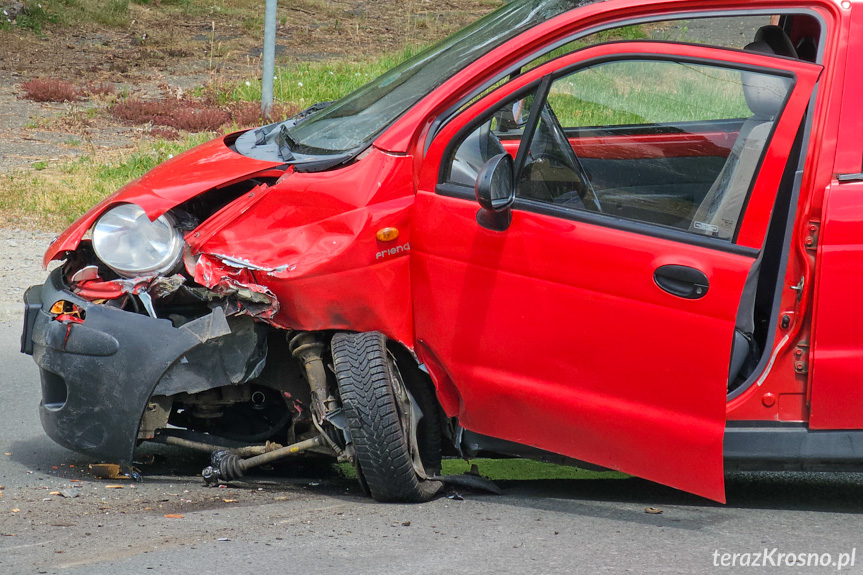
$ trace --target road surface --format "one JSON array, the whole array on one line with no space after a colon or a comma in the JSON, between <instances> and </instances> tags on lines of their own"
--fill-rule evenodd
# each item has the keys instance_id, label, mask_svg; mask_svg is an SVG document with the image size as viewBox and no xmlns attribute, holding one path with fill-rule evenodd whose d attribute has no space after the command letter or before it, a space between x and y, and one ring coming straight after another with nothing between
<instances>
[{"instance_id":1,"label":"road surface","mask_svg":"<svg viewBox=\"0 0 863 575\"><path fill-rule=\"evenodd\" d=\"M197 475L207 458L166 447L146 448L140 456L146 481L98 480L88 473L89 459L56 446L41 430L37 412L39 390L37 370L31 359L18 353L19 323L0 322L0 361L4 367L0 391L0 575L51 573L75 575L112 574L307 574L330 573L372 574L603 573L831 573L854 558L841 572L863 573L863 480L860 475L823 474L739 474L728 477L728 505L721 505L637 479L530 481L499 482L505 494L497 496L461 491L463 500L444 497L423 505L382 505L363 498L353 482L319 468L298 469L286 477L270 472L228 489L206 489ZM814 553L832 565L821 567L774 565L781 553ZM764 550L768 551L766 567L739 567L740 561L765 563ZM735 559L737 567L722 567L724 553L728 564ZM663 513L646 513L648 507Z\"/></svg>"}]
</instances>

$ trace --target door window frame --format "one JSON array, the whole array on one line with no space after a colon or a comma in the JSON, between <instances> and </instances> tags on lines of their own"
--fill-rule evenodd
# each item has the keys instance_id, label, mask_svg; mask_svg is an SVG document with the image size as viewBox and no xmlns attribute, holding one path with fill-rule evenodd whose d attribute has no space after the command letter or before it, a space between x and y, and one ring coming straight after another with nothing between
<instances>
[{"instance_id":1,"label":"door window frame","mask_svg":"<svg viewBox=\"0 0 863 575\"><path fill-rule=\"evenodd\" d=\"M810 8L790 8L786 6L751 10L739 10L671 11L634 18L626 18L583 29L543 46L527 56L505 67L502 71L476 86L431 121L422 150L424 156L429 150L431 144L447 124L471 107L467 105L482 94L507 78L513 79L513 75L535 60L553 51L579 39L602 32L630 26L669 21L735 17L774 16L788 16L803 15L810 16L818 22L820 30L816 58L814 64L823 66L823 60L828 31L827 23L824 17L818 10ZM608 42L589 46L554 59L535 69L541 68L557 60L568 57L579 51L606 44ZM693 45L741 52L742 50L727 48L706 44L689 44Z\"/></svg>"},{"instance_id":2,"label":"door window frame","mask_svg":"<svg viewBox=\"0 0 863 575\"><path fill-rule=\"evenodd\" d=\"M760 249L738 245L737 240L755 184L759 178L764 159L774 141L773 137L798 83L797 74L788 70L721 61L703 57L639 52L621 52L582 59L558 68L560 59L556 59L515 78L464 110L462 114L470 115L478 108L483 109L451 137L442 154L437 176L436 193L445 196L475 201L474 191L468 187L449 183L445 180L449 165L458 145L475 129L490 118L505 103L539 90L540 85L547 76L552 81L589 67L604 63L628 60L641 60L681 62L780 76L791 79L792 83L771 131L768 143L763 150L740 215L732 241L634 220L626 220L605 214L558 206L525 198L516 198L513 209L640 234L756 258ZM673 46L688 46L692 45L670 42L648 42L634 41L626 44L665 44ZM525 84L501 97L500 92L517 81ZM750 54L754 53L725 48L705 47L711 50ZM577 58L580 50L561 58ZM595 49L608 43L584 49ZM544 100L533 105L546 105Z\"/></svg>"}]
</instances>

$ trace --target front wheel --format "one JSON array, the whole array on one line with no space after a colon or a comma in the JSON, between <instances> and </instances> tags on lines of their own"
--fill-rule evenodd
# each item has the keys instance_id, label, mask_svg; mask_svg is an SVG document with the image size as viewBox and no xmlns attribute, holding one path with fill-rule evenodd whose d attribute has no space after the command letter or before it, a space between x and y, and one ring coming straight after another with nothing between
<instances>
[{"instance_id":1,"label":"front wheel","mask_svg":"<svg viewBox=\"0 0 863 575\"><path fill-rule=\"evenodd\" d=\"M354 334L336 334L332 341L332 356L342 404L346 414L348 431L355 450L360 474L374 499L383 502L425 502L435 496L442 486L440 482L426 478L440 466L440 419L425 381L409 390L393 356L387 349L385 336L376 332ZM403 365L404 370L416 367Z\"/></svg>"}]
</instances>

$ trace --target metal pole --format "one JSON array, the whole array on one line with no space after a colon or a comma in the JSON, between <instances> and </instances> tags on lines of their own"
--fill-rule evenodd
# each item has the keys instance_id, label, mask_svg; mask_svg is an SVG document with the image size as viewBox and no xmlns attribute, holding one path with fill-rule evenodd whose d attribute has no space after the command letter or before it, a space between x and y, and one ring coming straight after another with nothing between
<instances>
[{"instance_id":1,"label":"metal pole","mask_svg":"<svg viewBox=\"0 0 863 575\"><path fill-rule=\"evenodd\" d=\"M273 99L275 43L277 12L277 0L266 0L263 57L263 66L261 112L263 119L269 121L272 110Z\"/></svg>"}]
</instances>

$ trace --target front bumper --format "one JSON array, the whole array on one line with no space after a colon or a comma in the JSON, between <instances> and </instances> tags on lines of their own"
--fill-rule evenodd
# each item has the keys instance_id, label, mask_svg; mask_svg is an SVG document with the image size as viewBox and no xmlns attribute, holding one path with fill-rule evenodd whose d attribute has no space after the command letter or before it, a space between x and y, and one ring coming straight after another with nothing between
<instances>
[{"instance_id":1,"label":"front bumper","mask_svg":"<svg viewBox=\"0 0 863 575\"><path fill-rule=\"evenodd\" d=\"M62 446L104 460L125 464L131 463L141 419L151 395L164 374L191 351L210 342L217 344L232 334L231 326L221 308L216 308L208 315L176 328L169 320L157 319L93 303L76 296L63 285L62 272L57 268L43 286L32 286L25 294L25 323L22 338L22 352L31 354L40 369L42 397L39 408L42 425L48 435ZM82 323L56 321L47 311L59 300L70 302L85 310L87 319Z\"/></svg>"}]
</instances>

